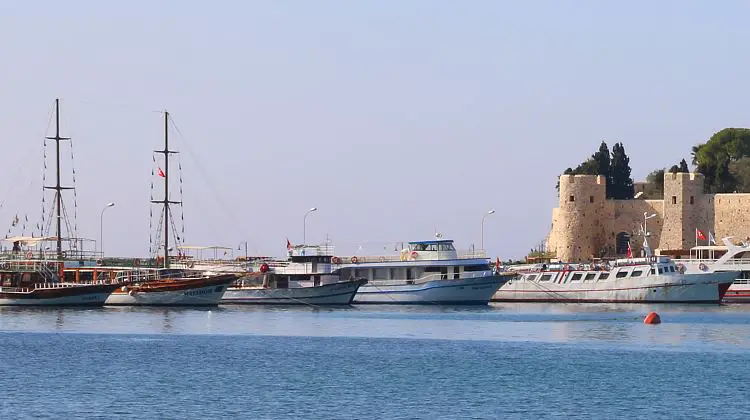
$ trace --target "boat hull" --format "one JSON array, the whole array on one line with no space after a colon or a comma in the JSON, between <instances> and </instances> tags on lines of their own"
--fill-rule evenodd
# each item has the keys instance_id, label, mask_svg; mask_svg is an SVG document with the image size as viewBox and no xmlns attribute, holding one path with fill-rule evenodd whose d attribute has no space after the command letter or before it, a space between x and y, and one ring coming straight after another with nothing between
<instances>
[{"instance_id":1,"label":"boat hull","mask_svg":"<svg viewBox=\"0 0 750 420\"><path fill-rule=\"evenodd\" d=\"M510 279L510 275L487 275L469 278L434 280L421 283L411 284L406 283L385 285L371 282L361 287L355 296L353 303L358 304L445 304L456 305L460 304L475 305L487 305L495 292L506 282Z\"/></svg>"},{"instance_id":2,"label":"boat hull","mask_svg":"<svg viewBox=\"0 0 750 420\"><path fill-rule=\"evenodd\" d=\"M28 292L15 292L0 289L0 306L102 306L115 288L119 287L118 285L104 284L99 285L75 285L67 287L34 289Z\"/></svg>"},{"instance_id":3,"label":"boat hull","mask_svg":"<svg viewBox=\"0 0 750 420\"><path fill-rule=\"evenodd\" d=\"M591 283L562 283L515 280L509 281L495 293L491 300L501 302L515 301L538 302L598 302L621 303L720 303L736 274L728 271L727 273L713 273L673 276L648 276L640 278L627 278Z\"/></svg>"},{"instance_id":4,"label":"boat hull","mask_svg":"<svg viewBox=\"0 0 750 420\"><path fill-rule=\"evenodd\" d=\"M744 283L739 284L735 282L729 288L723 299L724 302L731 303L750 303L750 284Z\"/></svg>"},{"instance_id":5,"label":"boat hull","mask_svg":"<svg viewBox=\"0 0 750 420\"><path fill-rule=\"evenodd\" d=\"M188 279L177 279L170 281L159 281L140 286L125 286L114 291L106 301L105 305L134 306L215 306L219 304L228 287L237 278L232 273L204 278Z\"/></svg>"},{"instance_id":6,"label":"boat hull","mask_svg":"<svg viewBox=\"0 0 750 420\"><path fill-rule=\"evenodd\" d=\"M229 287L221 301L222 304L255 304L278 305L350 305L357 291L366 281L360 280L353 280L333 283L310 287L288 288L235 287Z\"/></svg>"}]
</instances>

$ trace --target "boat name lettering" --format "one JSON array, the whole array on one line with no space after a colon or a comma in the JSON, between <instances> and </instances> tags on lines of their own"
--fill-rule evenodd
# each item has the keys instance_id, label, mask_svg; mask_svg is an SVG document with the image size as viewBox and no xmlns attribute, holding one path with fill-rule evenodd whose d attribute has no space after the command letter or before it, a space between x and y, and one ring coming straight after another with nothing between
<instances>
[{"instance_id":1,"label":"boat name lettering","mask_svg":"<svg viewBox=\"0 0 750 420\"><path fill-rule=\"evenodd\" d=\"M189 290L184 292L183 295L186 296L194 296L207 295L213 293L213 290L209 288L208 289L204 288L204 289Z\"/></svg>"}]
</instances>

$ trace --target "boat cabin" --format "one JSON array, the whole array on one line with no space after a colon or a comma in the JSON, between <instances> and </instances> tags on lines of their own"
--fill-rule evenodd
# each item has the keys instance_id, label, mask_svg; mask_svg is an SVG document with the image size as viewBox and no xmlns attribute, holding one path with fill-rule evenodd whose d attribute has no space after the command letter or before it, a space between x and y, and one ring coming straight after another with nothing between
<instances>
[{"instance_id":1,"label":"boat cabin","mask_svg":"<svg viewBox=\"0 0 750 420\"><path fill-rule=\"evenodd\" d=\"M520 279L527 281L561 283L583 283L630 278L635 278L650 275L675 275L682 272L680 267L667 257L645 257L643 258L619 259L611 266L607 264L568 264L564 263L552 264L543 264L523 274Z\"/></svg>"}]
</instances>

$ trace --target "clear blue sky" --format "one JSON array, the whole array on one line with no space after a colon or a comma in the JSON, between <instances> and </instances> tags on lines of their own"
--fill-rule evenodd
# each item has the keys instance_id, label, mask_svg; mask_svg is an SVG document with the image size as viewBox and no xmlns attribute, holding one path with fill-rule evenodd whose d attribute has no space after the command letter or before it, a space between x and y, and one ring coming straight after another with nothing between
<instances>
[{"instance_id":1,"label":"clear blue sky","mask_svg":"<svg viewBox=\"0 0 750 420\"><path fill-rule=\"evenodd\" d=\"M247 239L253 254L283 255L286 238L301 242L303 214L313 205L320 209L307 219L307 242L321 242L327 233L338 247L431 238L435 227L462 247L479 246L481 217L490 207L498 210L485 221L485 246L493 257L520 257L547 235L556 198L555 176L589 156L602 140L624 142L637 181L656 168L672 166L722 127L748 126L748 2L460 1L140 1L71 1L8 1L0 3L0 128L4 149L0 159L6 181L0 188L0 225L6 230L15 214L27 214L32 224L40 218L42 143L54 97L62 98L63 134L74 137L79 233L98 239L101 207L111 200L118 204L105 212L105 248L108 254L143 254L148 250L151 153L162 141L161 109L169 109L184 138L174 135L174 146L182 152L187 244L234 246Z\"/></svg>"}]
</instances>

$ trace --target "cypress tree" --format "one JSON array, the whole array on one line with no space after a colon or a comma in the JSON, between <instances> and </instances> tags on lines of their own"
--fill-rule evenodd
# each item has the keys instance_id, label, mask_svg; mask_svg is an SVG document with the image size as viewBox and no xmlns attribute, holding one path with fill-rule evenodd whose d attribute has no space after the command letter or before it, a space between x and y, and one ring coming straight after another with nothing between
<instances>
[{"instance_id":1,"label":"cypress tree","mask_svg":"<svg viewBox=\"0 0 750 420\"><path fill-rule=\"evenodd\" d=\"M634 188L633 181L631 177L631 169L629 165L629 158L626 153L622 143L615 143L612 150L612 157L611 161L610 174L612 185L612 198L617 199L632 199L634 194Z\"/></svg>"}]
</instances>

